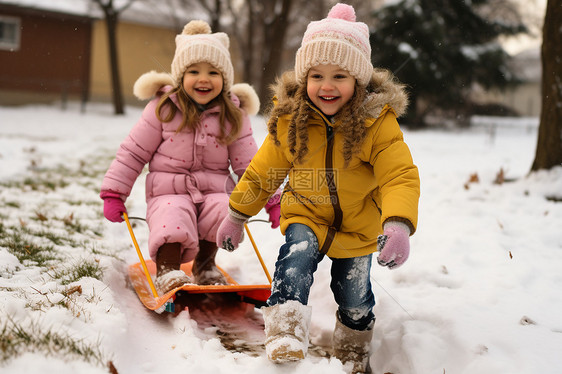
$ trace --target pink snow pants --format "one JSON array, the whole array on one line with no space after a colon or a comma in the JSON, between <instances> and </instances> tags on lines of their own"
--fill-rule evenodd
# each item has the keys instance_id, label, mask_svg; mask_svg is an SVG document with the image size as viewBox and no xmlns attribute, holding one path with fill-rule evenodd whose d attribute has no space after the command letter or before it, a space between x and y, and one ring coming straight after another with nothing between
<instances>
[{"instance_id":1,"label":"pink snow pants","mask_svg":"<svg viewBox=\"0 0 562 374\"><path fill-rule=\"evenodd\" d=\"M195 204L189 194L177 194L163 195L151 198L147 202L147 221L149 228L149 253L152 260L156 262L156 254L159 248L165 243L181 243L183 263L193 260L199 249L199 241L203 240L215 243L219 225L228 213L228 206L229 196L225 193L211 193L203 195L203 202Z\"/></svg>"}]
</instances>

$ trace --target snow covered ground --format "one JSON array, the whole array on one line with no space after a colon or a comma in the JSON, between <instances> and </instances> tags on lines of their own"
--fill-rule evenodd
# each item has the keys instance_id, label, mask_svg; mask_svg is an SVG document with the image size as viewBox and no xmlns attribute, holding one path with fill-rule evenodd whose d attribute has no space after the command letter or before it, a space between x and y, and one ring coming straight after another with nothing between
<instances>
[{"instance_id":1,"label":"snow covered ground","mask_svg":"<svg viewBox=\"0 0 562 374\"><path fill-rule=\"evenodd\" d=\"M128 108L126 116L114 117L110 106L90 104L83 115L74 105L65 111L55 106L0 107L0 373L107 373L109 361L118 373L267 373L326 374L345 373L340 361L312 356L297 364L274 365L264 357L232 352L223 347L210 329L201 329L186 311L175 317L159 316L144 309L127 282L126 265L138 261L125 225L104 221L98 193L100 181L118 146L140 114L139 108ZM404 132L420 171L422 186L418 232L412 237L410 261L396 271L373 265L372 278L377 299L375 334L372 345L371 363L376 374L507 373L560 373L562 366L562 204L553 200L562 198L562 168L528 175L536 147L537 119L501 121L491 132L489 119L471 130ZM311 338L315 344L329 344L336 307L329 289L329 258L318 269L310 300L313 311ZM266 283L266 278L247 239L235 253L220 252L217 262L241 283ZM263 222L250 223L253 236L271 273L282 236ZM143 177L138 180L127 205L130 216L144 216ZM262 117L253 118L256 138L262 140L266 132ZM146 250L146 226L139 222L135 229L141 247ZM502 169L504 183L494 184Z\"/></svg>"}]
</instances>

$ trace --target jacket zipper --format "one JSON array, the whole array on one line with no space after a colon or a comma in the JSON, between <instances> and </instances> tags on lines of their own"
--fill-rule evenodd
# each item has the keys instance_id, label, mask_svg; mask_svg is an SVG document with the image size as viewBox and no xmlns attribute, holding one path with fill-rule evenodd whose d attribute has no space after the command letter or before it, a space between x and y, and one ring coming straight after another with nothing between
<instances>
[{"instance_id":1,"label":"jacket zipper","mask_svg":"<svg viewBox=\"0 0 562 374\"><path fill-rule=\"evenodd\" d=\"M323 245L320 251L322 254L326 254L331 246L335 237L335 234L341 229L343 214L340 204L336 183L336 175L334 171L333 164L334 138L334 128L324 119L325 127L326 125L327 142L327 146L325 163L326 173L326 180L329 190L331 203L334 210L334 219L331 226L328 229L327 235Z\"/></svg>"}]
</instances>

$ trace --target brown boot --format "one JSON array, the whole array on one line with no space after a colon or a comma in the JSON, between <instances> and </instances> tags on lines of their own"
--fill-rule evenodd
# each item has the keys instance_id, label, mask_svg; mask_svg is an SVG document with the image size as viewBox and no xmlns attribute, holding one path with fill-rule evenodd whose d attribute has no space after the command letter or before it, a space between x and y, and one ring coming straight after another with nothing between
<instances>
[{"instance_id":1,"label":"brown boot","mask_svg":"<svg viewBox=\"0 0 562 374\"><path fill-rule=\"evenodd\" d=\"M352 374L373 373L369 363L370 353L370 345L373 334L374 319L371 323L365 330L354 330L344 325L341 321L338 313L336 313L336 325L334 330L332 343L334 356L340 360L343 364L350 363L353 365Z\"/></svg>"},{"instance_id":2,"label":"brown boot","mask_svg":"<svg viewBox=\"0 0 562 374\"><path fill-rule=\"evenodd\" d=\"M293 361L297 361L305 358L308 350L309 342L309 328L311 317L311 307L304 305L297 301L290 300L285 303L263 308L263 313L265 325L265 342L266 352L269 360L278 363Z\"/></svg>"},{"instance_id":3,"label":"brown boot","mask_svg":"<svg viewBox=\"0 0 562 374\"><path fill-rule=\"evenodd\" d=\"M201 285L224 285L228 283L225 277L215 264L215 257L218 249L217 244L202 240L199 243L199 250L193 262L192 271L195 283Z\"/></svg>"},{"instance_id":4,"label":"brown boot","mask_svg":"<svg viewBox=\"0 0 562 374\"><path fill-rule=\"evenodd\" d=\"M191 283L191 279L182 271L180 270L181 262L181 247L180 243L166 243L160 247L156 255L156 262L157 276L154 284L159 296L161 296L174 289L182 286L187 283Z\"/></svg>"}]
</instances>

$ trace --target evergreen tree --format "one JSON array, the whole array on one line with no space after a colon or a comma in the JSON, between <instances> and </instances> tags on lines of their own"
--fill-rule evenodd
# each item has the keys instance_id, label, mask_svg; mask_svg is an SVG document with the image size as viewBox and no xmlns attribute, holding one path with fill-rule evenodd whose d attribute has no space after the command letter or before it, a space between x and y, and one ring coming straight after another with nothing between
<instances>
[{"instance_id":1,"label":"evergreen tree","mask_svg":"<svg viewBox=\"0 0 562 374\"><path fill-rule=\"evenodd\" d=\"M371 34L372 58L374 65L390 69L397 75L398 79L409 86L411 103L406 121L412 125L422 126L425 122L425 117L428 113L442 111L459 117L467 108L467 95L475 82L486 88L496 87L501 89L517 81L506 64L509 56L498 42L498 37L502 35L514 35L526 31L526 27L520 22L518 15L509 21L492 15L491 9L501 1L501 5L508 6L504 0L400 0L374 13L374 27ZM515 9L509 8L512 15Z\"/></svg>"}]
</instances>

